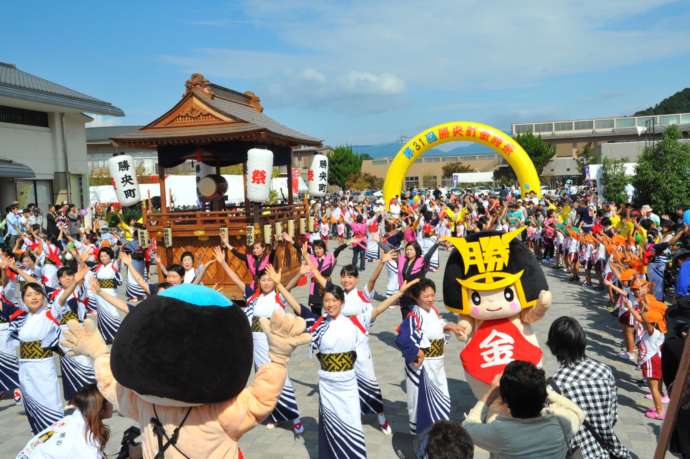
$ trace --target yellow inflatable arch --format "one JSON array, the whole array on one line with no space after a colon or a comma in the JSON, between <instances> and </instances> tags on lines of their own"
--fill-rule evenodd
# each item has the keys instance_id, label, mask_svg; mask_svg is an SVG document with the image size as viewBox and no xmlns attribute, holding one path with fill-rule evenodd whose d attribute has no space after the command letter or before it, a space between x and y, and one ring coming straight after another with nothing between
<instances>
[{"instance_id":1,"label":"yellow inflatable arch","mask_svg":"<svg viewBox=\"0 0 690 459\"><path fill-rule=\"evenodd\" d=\"M531 159L518 143L510 136L500 130L484 124L473 122L457 121L438 125L421 132L409 140L396 155L391 164L384 182L383 191L386 207L390 206L390 200L401 193L405 177L410 166L427 151L432 148L447 142L456 141L476 142L491 148L501 155L511 167L515 173L520 184L522 193L533 192L541 198L541 190L539 178Z\"/></svg>"}]
</instances>

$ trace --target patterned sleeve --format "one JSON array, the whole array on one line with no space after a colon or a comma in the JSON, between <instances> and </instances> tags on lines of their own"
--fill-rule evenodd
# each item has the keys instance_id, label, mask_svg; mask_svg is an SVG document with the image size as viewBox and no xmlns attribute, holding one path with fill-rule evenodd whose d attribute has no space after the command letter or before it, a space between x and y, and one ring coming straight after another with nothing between
<instances>
[{"instance_id":1,"label":"patterned sleeve","mask_svg":"<svg viewBox=\"0 0 690 459\"><path fill-rule=\"evenodd\" d=\"M358 320L367 331L369 330L375 321L372 317L373 306L369 303L365 303L363 310L361 313L357 315Z\"/></svg>"},{"instance_id":2,"label":"patterned sleeve","mask_svg":"<svg viewBox=\"0 0 690 459\"><path fill-rule=\"evenodd\" d=\"M421 327L418 326L416 316L410 313L403 321L399 328L399 333L396 338L395 343L402 353L406 363L411 363L416 360L420 347L421 337Z\"/></svg>"},{"instance_id":3,"label":"patterned sleeve","mask_svg":"<svg viewBox=\"0 0 690 459\"><path fill-rule=\"evenodd\" d=\"M119 263L119 261L117 265L114 265L114 271L115 277L114 277L116 285L117 286L123 285L122 284L122 278Z\"/></svg>"},{"instance_id":4,"label":"patterned sleeve","mask_svg":"<svg viewBox=\"0 0 690 459\"><path fill-rule=\"evenodd\" d=\"M59 324L53 323L51 321L51 326L48 332L41 341L41 347L48 349L50 348L54 348L58 345L61 334L61 330Z\"/></svg>"},{"instance_id":5,"label":"patterned sleeve","mask_svg":"<svg viewBox=\"0 0 690 459\"><path fill-rule=\"evenodd\" d=\"M7 322L11 322L18 319L20 317L26 315L26 312L18 307L16 304L9 300L3 295L0 295L0 320Z\"/></svg>"},{"instance_id":6,"label":"patterned sleeve","mask_svg":"<svg viewBox=\"0 0 690 459\"><path fill-rule=\"evenodd\" d=\"M311 309L303 305L300 305L300 312L299 316L305 320L307 330L309 333L311 328L319 318L318 316L311 311Z\"/></svg>"}]
</instances>

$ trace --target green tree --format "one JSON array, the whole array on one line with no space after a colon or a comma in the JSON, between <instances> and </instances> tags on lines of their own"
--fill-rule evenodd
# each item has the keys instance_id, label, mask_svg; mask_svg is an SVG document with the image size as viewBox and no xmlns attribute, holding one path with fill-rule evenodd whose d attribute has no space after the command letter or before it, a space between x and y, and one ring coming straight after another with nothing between
<instances>
[{"instance_id":1,"label":"green tree","mask_svg":"<svg viewBox=\"0 0 690 459\"><path fill-rule=\"evenodd\" d=\"M593 148L591 142L585 145L577 154L576 161L580 173L584 178L586 166L598 163L600 160L599 156L595 153Z\"/></svg>"},{"instance_id":2,"label":"green tree","mask_svg":"<svg viewBox=\"0 0 690 459\"><path fill-rule=\"evenodd\" d=\"M663 100L655 106L636 112L633 116L639 116L661 114L670 114L690 112L690 88L686 88Z\"/></svg>"},{"instance_id":3,"label":"green tree","mask_svg":"<svg viewBox=\"0 0 690 459\"><path fill-rule=\"evenodd\" d=\"M364 153L359 154L359 155L362 160L371 160L373 159L370 154L366 153Z\"/></svg>"},{"instance_id":4,"label":"green tree","mask_svg":"<svg viewBox=\"0 0 690 459\"><path fill-rule=\"evenodd\" d=\"M362 160L361 156L353 152L351 146L346 146L342 145L336 147L329 156L329 184L333 184L345 188L349 178L361 170Z\"/></svg>"},{"instance_id":5,"label":"green tree","mask_svg":"<svg viewBox=\"0 0 690 459\"><path fill-rule=\"evenodd\" d=\"M624 166L625 160L611 160L604 158L603 162L602 183L604 187L603 197L608 201L614 202L618 204L626 202L627 196L625 192L625 188L629 181L628 177L626 176Z\"/></svg>"},{"instance_id":6,"label":"green tree","mask_svg":"<svg viewBox=\"0 0 690 459\"><path fill-rule=\"evenodd\" d=\"M455 173L460 173L477 172L474 168L469 165L464 163L461 161L455 161L457 162L450 163L443 166L442 169L443 177L451 177Z\"/></svg>"},{"instance_id":7,"label":"green tree","mask_svg":"<svg viewBox=\"0 0 690 459\"><path fill-rule=\"evenodd\" d=\"M346 184L347 189L358 191L368 189L375 189L373 190L381 189L383 185L383 179L367 173L360 171L350 176L347 181Z\"/></svg>"},{"instance_id":8,"label":"green tree","mask_svg":"<svg viewBox=\"0 0 690 459\"><path fill-rule=\"evenodd\" d=\"M634 201L636 205L650 204L657 212L670 214L678 205L690 206L690 145L679 142L681 133L677 126L670 126L664 133L662 140L651 147L646 148L639 159L636 174L632 182L636 190Z\"/></svg>"},{"instance_id":9,"label":"green tree","mask_svg":"<svg viewBox=\"0 0 690 459\"><path fill-rule=\"evenodd\" d=\"M496 168L493 172L493 180L497 183L501 185L509 186L513 184L518 180L513 170L510 166L504 165Z\"/></svg>"},{"instance_id":10,"label":"green tree","mask_svg":"<svg viewBox=\"0 0 690 459\"><path fill-rule=\"evenodd\" d=\"M555 155L556 151L554 146L547 143L542 138L531 133L523 133L518 135L514 138L526 152L534 164L538 175L541 175L544 168Z\"/></svg>"}]
</instances>

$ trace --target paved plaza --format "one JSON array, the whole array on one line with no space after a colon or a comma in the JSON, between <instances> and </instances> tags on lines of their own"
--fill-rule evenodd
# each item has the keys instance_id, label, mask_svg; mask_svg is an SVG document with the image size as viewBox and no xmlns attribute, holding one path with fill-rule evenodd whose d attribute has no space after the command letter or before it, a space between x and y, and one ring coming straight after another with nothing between
<instances>
[{"instance_id":1,"label":"paved plaza","mask_svg":"<svg viewBox=\"0 0 690 459\"><path fill-rule=\"evenodd\" d=\"M589 355L612 366L618 382L619 421L615 429L625 445L641 458L652 458L661 423L644 418L644 410L652 405L644 397L646 391L635 382L641 378L639 370L616 357L622 340L616 319L604 310L604 294L566 281L565 273L545 267L554 302L545 319L535 325L540 342L544 345L549 325L554 319L562 315L570 315L579 320L587 331ZM412 457L412 438L408 433L403 363L400 352L394 346L395 330L400 321L399 310L392 309L379 318L372 329L370 340L378 379L382 388L387 416L394 432L392 436L385 436L377 430L375 416L366 417L364 429L369 458ZM306 345L295 353L289 365L289 373L294 385L300 410L305 422L305 434L295 438L288 424L269 431L261 425L242 437L240 444L246 458L279 459L318 458L318 410L317 361L309 357ZM11 400L1 400L0 408L0 458L14 457L32 435L22 409ZM446 349L446 369L452 401L452 420L463 420L463 415L475 402L464 376L458 358L463 345L452 336ZM123 431L134 423L116 415L108 422L112 430L111 440L105 452L111 457L117 454ZM544 346L544 365L548 376L557 368L557 363ZM438 307L443 312L441 289L442 271L428 275L436 282L438 290ZM360 286L364 285L374 266L370 263L360 280ZM339 264L348 263L349 249L340 255ZM384 272L377 287L384 289L386 276ZM445 266L448 251L441 253L441 266ZM298 298L305 301L305 288L300 288ZM489 457L485 452L478 452L475 457ZM453 320L451 314L446 314L448 319Z\"/></svg>"}]
</instances>

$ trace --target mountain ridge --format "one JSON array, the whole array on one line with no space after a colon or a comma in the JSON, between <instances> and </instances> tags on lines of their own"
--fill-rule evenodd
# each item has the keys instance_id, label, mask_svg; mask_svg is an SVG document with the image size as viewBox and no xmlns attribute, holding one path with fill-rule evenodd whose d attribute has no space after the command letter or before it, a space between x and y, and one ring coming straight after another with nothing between
<instances>
[{"instance_id":1,"label":"mountain ridge","mask_svg":"<svg viewBox=\"0 0 690 459\"><path fill-rule=\"evenodd\" d=\"M484 155L493 153L492 149L483 145L475 143L470 143L465 145L460 145L449 150L445 151L438 148L434 148L427 151L424 155L439 156L461 156ZM353 152L360 154L367 154L373 158L377 158L394 157L401 148L401 144L392 142L388 143L365 145L351 145Z\"/></svg>"}]
</instances>

